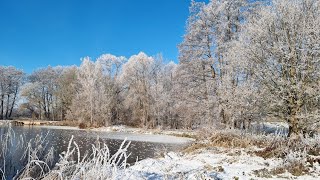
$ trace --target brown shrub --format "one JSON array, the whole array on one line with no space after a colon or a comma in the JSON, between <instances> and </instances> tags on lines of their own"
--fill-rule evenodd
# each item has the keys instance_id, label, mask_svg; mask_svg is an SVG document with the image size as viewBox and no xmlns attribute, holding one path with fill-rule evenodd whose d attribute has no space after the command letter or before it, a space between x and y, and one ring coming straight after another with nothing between
<instances>
[{"instance_id":1,"label":"brown shrub","mask_svg":"<svg viewBox=\"0 0 320 180\"><path fill-rule=\"evenodd\" d=\"M214 133L210 135L205 135L209 138L204 138L200 135L192 137L192 138L196 138L198 140L203 139L205 140L201 143L198 142L193 144L185 149L184 152L189 153L196 151L200 149L206 149L215 147L232 148L245 148L253 146L263 147L267 147L266 146L267 143L265 138L255 138L250 135L246 134L241 134L237 131L220 131Z\"/></svg>"},{"instance_id":2,"label":"brown shrub","mask_svg":"<svg viewBox=\"0 0 320 180\"><path fill-rule=\"evenodd\" d=\"M246 134L241 134L238 132L231 132L225 131L227 132L219 132L214 134L210 137L210 141L213 146L215 146L227 148L246 148L252 146L262 147L266 146L267 143L265 138L253 137L252 135Z\"/></svg>"},{"instance_id":3,"label":"brown shrub","mask_svg":"<svg viewBox=\"0 0 320 180\"><path fill-rule=\"evenodd\" d=\"M201 140L199 139L203 140L206 140L210 138L215 130L208 128L199 128L197 131L198 139Z\"/></svg>"},{"instance_id":4,"label":"brown shrub","mask_svg":"<svg viewBox=\"0 0 320 180\"><path fill-rule=\"evenodd\" d=\"M311 155L316 156L320 156L320 147L314 147L316 148L311 148L308 150L308 154Z\"/></svg>"},{"instance_id":5,"label":"brown shrub","mask_svg":"<svg viewBox=\"0 0 320 180\"><path fill-rule=\"evenodd\" d=\"M300 162L294 162L296 163L291 163L287 168L290 173L295 176L301 176L308 173L309 171L309 170L305 165Z\"/></svg>"},{"instance_id":6,"label":"brown shrub","mask_svg":"<svg viewBox=\"0 0 320 180\"><path fill-rule=\"evenodd\" d=\"M280 166L275 168L274 168L269 172L273 175L277 175L282 174L286 172L286 167Z\"/></svg>"},{"instance_id":7,"label":"brown shrub","mask_svg":"<svg viewBox=\"0 0 320 180\"><path fill-rule=\"evenodd\" d=\"M233 148L236 147L245 148L251 145L251 141L249 139L241 137L242 136L234 134L216 133L218 134L214 134L210 139L211 144L215 146L229 148L229 147Z\"/></svg>"},{"instance_id":8,"label":"brown shrub","mask_svg":"<svg viewBox=\"0 0 320 180\"><path fill-rule=\"evenodd\" d=\"M59 124L61 126L69 126L76 127L80 124L79 123L78 121L64 120L66 121L60 121Z\"/></svg>"},{"instance_id":9,"label":"brown shrub","mask_svg":"<svg viewBox=\"0 0 320 180\"><path fill-rule=\"evenodd\" d=\"M269 146L265 148L262 150L256 151L253 153L257 156L261 157L265 159L276 157L277 158L282 158L286 155L285 154L282 149L274 146Z\"/></svg>"},{"instance_id":10,"label":"brown shrub","mask_svg":"<svg viewBox=\"0 0 320 180\"><path fill-rule=\"evenodd\" d=\"M320 157L309 157L311 156L307 157L307 162L309 163L309 167L314 167L315 162L316 163L320 164Z\"/></svg>"},{"instance_id":11,"label":"brown shrub","mask_svg":"<svg viewBox=\"0 0 320 180\"><path fill-rule=\"evenodd\" d=\"M210 144L200 143L193 143L193 144L187 147L182 151L185 153L193 153L197 151L197 150L204 149L211 146Z\"/></svg>"},{"instance_id":12,"label":"brown shrub","mask_svg":"<svg viewBox=\"0 0 320 180\"><path fill-rule=\"evenodd\" d=\"M265 159L274 157L279 158L285 158L290 151L296 152L300 152L302 153L306 151L306 155L309 155L316 156L320 155L320 144L312 139L303 139L305 138L301 136L297 136L295 137L290 139L284 138L275 138L271 141L265 141L268 142L264 148L264 149L257 151L254 152L255 155L262 157Z\"/></svg>"},{"instance_id":13,"label":"brown shrub","mask_svg":"<svg viewBox=\"0 0 320 180\"><path fill-rule=\"evenodd\" d=\"M284 173L287 171L293 175L296 176L301 176L306 174L310 171L309 170L303 163L299 162L295 162L285 165L279 166L270 170L269 170L265 168L257 170L254 170L253 172L256 176L266 178L272 178L272 176L279 175Z\"/></svg>"},{"instance_id":14,"label":"brown shrub","mask_svg":"<svg viewBox=\"0 0 320 180\"><path fill-rule=\"evenodd\" d=\"M85 123L81 122L78 127L81 129L86 129L87 127L87 125Z\"/></svg>"},{"instance_id":15,"label":"brown shrub","mask_svg":"<svg viewBox=\"0 0 320 180\"><path fill-rule=\"evenodd\" d=\"M198 136L194 134L186 133L178 134L180 133L171 133L170 135L178 137L183 137L187 138L198 139Z\"/></svg>"},{"instance_id":16,"label":"brown shrub","mask_svg":"<svg viewBox=\"0 0 320 180\"><path fill-rule=\"evenodd\" d=\"M303 163L299 162L294 162L287 165L277 167L271 170L270 173L274 175L277 175L285 173L287 170L290 173L295 176L301 176L306 174L310 171L309 170Z\"/></svg>"},{"instance_id":17,"label":"brown shrub","mask_svg":"<svg viewBox=\"0 0 320 180\"><path fill-rule=\"evenodd\" d=\"M264 168L263 169L255 170L253 172L257 177L268 178L272 178L272 176L268 169Z\"/></svg>"}]
</instances>

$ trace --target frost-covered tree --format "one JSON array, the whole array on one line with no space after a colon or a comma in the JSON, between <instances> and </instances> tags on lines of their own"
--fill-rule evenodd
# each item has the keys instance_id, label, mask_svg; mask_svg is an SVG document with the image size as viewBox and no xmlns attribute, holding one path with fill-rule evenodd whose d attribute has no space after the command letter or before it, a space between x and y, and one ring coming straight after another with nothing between
<instances>
[{"instance_id":1,"label":"frost-covered tree","mask_svg":"<svg viewBox=\"0 0 320 180\"><path fill-rule=\"evenodd\" d=\"M155 62L154 63L154 58L147 56L145 53L141 52L139 54L131 56L128 61L128 62L123 65L123 70L121 76L121 80L126 89L127 89L125 99L125 104L130 112L132 113L132 123L136 124L138 123L145 127L152 127L152 115L151 108L153 101L151 93L151 85L152 73Z\"/></svg>"},{"instance_id":2,"label":"frost-covered tree","mask_svg":"<svg viewBox=\"0 0 320 180\"><path fill-rule=\"evenodd\" d=\"M154 79L155 85L152 86L152 92L154 99L154 105L155 117L156 125L166 128L176 128L181 127L175 118L176 113L175 112L175 107L176 103L174 95L179 92L174 92L175 81L174 80L175 72L178 65L173 62L169 62L168 64L164 64L161 56L156 58L156 71L152 74L154 74Z\"/></svg>"},{"instance_id":3,"label":"frost-covered tree","mask_svg":"<svg viewBox=\"0 0 320 180\"><path fill-rule=\"evenodd\" d=\"M126 58L123 56L118 57L110 54L105 54L100 56L97 60L97 62L101 64L103 68L104 84L105 88L104 97L106 100L103 105L106 106L106 117L104 117L106 126L110 125L113 123L120 123L122 120L122 113L123 100L121 96L121 92L123 91L123 88L119 82L119 77L122 69L122 65L126 62Z\"/></svg>"},{"instance_id":4,"label":"frost-covered tree","mask_svg":"<svg viewBox=\"0 0 320 180\"><path fill-rule=\"evenodd\" d=\"M245 67L251 76L252 86L259 89L259 96L263 108L259 112L264 113L265 117L281 119L285 121L289 124L289 136L312 128L316 128L319 123L319 107L320 49L320 5L319 1L309 0L274 0L270 6L265 6L254 16L249 19L242 34L237 47L239 54L239 59L246 63Z\"/></svg>"},{"instance_id":5,"label":"frost-covered tree","mask_svg":"<svg viewBox=\"0 0 320 180\"><path fill-rule=\"evenodd\" d=\"M81 121L89 121L92 125L94 120L96 119L99 112L97 104L100 99L98 97L101 90L103 75L102 68L101 64L93 62L88 56L82 59L82 63L79 68L77 74L77 79L78 83L76 96L74 99L69 113L69 117L75 118Z\"/></svg>"},{"instance_id":6,"label":"frost-covered tree","mask_svg":"<svg viewBox=\"0 0 320 180\"><path fill-rule=\"evenodd\" d=\"M56 94L57 88L57 82L59 75L61 71L61 67L54 67L49 66L46 68L42 68L33 72L32 74L28 76L28 82L24 88L23 87L22 96L30 103L26 107L34 106L30 109L38 109L38 118L41 119L55 120L56 116L57 104L57 98Z\"/></svg>"},{"instance_id":7,"label":"frost-covered tree","mask_svg":"<svg viewBox=\"0 0 320 180\"><path fill-rule=\"evenodd\" d=\"M183 42L179 46L180 55L179 59L180 63L177 73L179 78L178 82L180 86L182 96L180 98L183 102L180 107L182 112L188 109L190 113L183 117L191 126L202 124L214 124L213 119L218 119L218 114L222 114L222 122L226 121L225 116L227 110L223 101L220 97L224 96L216 88L221 85L224 80L224 76L228 73L225 66L228 65L227 59L223 57L229 46L233 40L237 39L241 24L244 20L247 4L246 0L222 0L220 1L211 1L207 4L192 1L189 18L187 22L187 27Z\"/></svg>"},{"instance_id":8,"label":"frost-covered tree","mask_svg":"<svg viewBox=\"0 0 320 180\"><path fill-rule=\"evenodd\" d=\"M175 123L174 110L174 105L175 105L173 96L174 88L173 89L174 83L174 72L177 66L172 62L168 64L164 64L163 57L160 55L153 57L148 57L145 53L141 52L138 54L130 57L127 63L124 64L121 76L121 82L124 89L122 93L127 114L126 116L127 122L132 125L139 125L143 127L150 128L160 127L164 128L171 127L177 127L177 123Z\"/></svg>"},{"instance_id":9,"label":"frost-covered tree","mask_svg":"<svg viewBox=\"0 0 320 180\"><path fill-rule=\"evenodd\" d=\"M16 104L20 88L23 82L24 74L24 72L11 66L0 66L0 119L10 119L12 116L13 110Z\"/></svg>"},{"instance_id":10,"label":"frost-covered tree","mask_svg":"<svg viewBox=\"0 0 320 180\"><path fill-rule=\"evenodd\" d=\"M114 117L118 118L118 104L120 89L118 86L117 81L121 69L121 65L125 59L124 57L118 57L108 54L106 54L99 57L96 61L92 61L89 57L84 58L80 66L77 71L77 76L76 93L69 111L68 116L69 119L74 119L78 120L82 122L90 122L91 125L107 125L111 124Z\"/></svg>"},{"instance_id":11,"label":"frost-covered tree","mask_svg":"<svg viewBox=\"0 0 320 180\"><path fill-rule=\"evenodd\" d=\"M77 67L75 66L65 66L67 67L63 67L57 81L57 92L56 90L55 94L57 97L57 103L58 107L57 112L57 117L62 120L65 120L67 112L69 111L73 100L77 91L76 87L77 77Z\"/></svg>"},{"instance_id":12,"label":"frost-covered tree","mask_svg":"<svg viewBox=\"0 0 320 180\"><path fill-rule=\"evenodd\" d=\"M263 120L261 114L263 113L261 99L261 93L263 89L260 89L255 82L252 73L252 69L249 62L244 58L240 55L243 51L240 47L241 45L239 41L235 40L232 44L231 42L229 49L224 53L224 57L229 63L224 66L225 71L227 72L221 82L217 89L219 95L219 99L220 105L223 109L227 109L227 111L220 111L220 115L223 122L227 127L232 128L234 127L244 129L250 127L252 121L259 121Z\"/></svg>"},{"instance_id":13,"label":"frost-covered tree","mask_svg":"<svg viewBox=\"0 0 320 180\"><path fill-rule=\"evenodd\" d=\"M20 106L20 111L29 111L28 114L30 114L33 119L42 119L42 99L41 95L42 93L42 89L40 85L40 83L31 83L27 82L29 83L24 84L20 93L21 95L25 100Z\"/></svg>"},{"instance_id":14,"label":"frost-covered tree","mask_svg":"<svg viewBox=\"0 0 320 180\"><path fill-rule=\"evenodd\" d=\"M151 67L150 85L150 98L152 102L151 105L151 127L172 128L177 128L177 124L175 123L174 116L174 109L175 101L173 97L174 93L174 73L177 65L172 62L165 64L162 55L158 55L154 57L154 63Z\"/></svg>"}]
</instances>

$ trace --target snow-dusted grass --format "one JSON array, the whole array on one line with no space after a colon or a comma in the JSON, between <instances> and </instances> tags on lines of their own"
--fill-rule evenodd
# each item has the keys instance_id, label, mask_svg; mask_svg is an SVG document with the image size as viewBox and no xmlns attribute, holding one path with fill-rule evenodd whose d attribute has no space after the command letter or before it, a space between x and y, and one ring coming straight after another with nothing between
<instances>
[{"instance_id":1,"label":"snow-dusted grass","mask_svg":"<svg viewBox=\"0 0 320 180\"><path fill-rule=\"evenodd\" d=\"M6 125L5 133L2 134L0 139L1 143L0 156L0 179L4 180L7 178L13 178L17 179L26 178L40 178L44 176L48 172L53 165L53 148L47 146L46 138L46 134L38 135L33 139L26 141L23 135L17 137L11 126L11 123L7 123ZM25 166L19 171L12 169L12 163L18 163L15 161L19 161L19 164Z\"/></svg>"},{"instance_id":2,"label":"snow-dusted grass","mask_svg":"<svg viewBox=\"0 0 320 180\"><path fill-rule=\"evenodd\" d=\"M286 179L290 178L301 179L317 179L319 176L319 172L315 173L305 174L297 177L287 172L280 174L272 174L273 170L277 167L282 166L283 160L279 158L272 158L266 159L251 154L242 149L238 150L205 150L199 151L195 154L185 154L169 153L164 158L156 159L147 159L139 162L127 170L129 172L135 172L135 179L150 179L154 178L159 179ZM264 174L258 173L264 170Z\"/></svg>"},{"instance_id":3,"label":"snow-dusted grass","mask_svg":"<svg viewBox=\"0 0 320 180\"><path fill-rule=\"evenodd\" d=\"M51 171L45 175L44 179L71 179L69 180L78 179L117 179L127 167L127 159L130 154L127 154L127 149L131 143L129 142L123 141L118 151L114 154L110 154L109 148L106 144L102 144L92 145L92 153L80 159L80 151L77 144L71 139L69 143L68 150L62 155L60 155L60 161L56 164L55 169Z\"/></svg>"},{"instance_id":4,"label":"snow-dusted grass","mask_svg":"<svg viewBox=\"0 0 320 180\"><path fill-rule=\"evenodd\" d=\"M153 177L173 179L209 179L207 178L216 179L218 178L223 179L234 179L232 178L248 179L256 177L252 171L267 167L270 169L275 165L280 163L280 161L276 159L269 159L265 160L260 157L255 157L240 150L233 152L239 155L230 155L226 152L221 152L213 150L204 150L198 152L195 154L183 154L169 153L164 158L158 159L146 159L129 168L129 170L138 172L139 178L149 178Z\"/></svg>"},{"instance_id":5,"label":"snow-dusted grass","mask_svg":"<svg viewBox=\"0 0 320 180\"><path fill-rule=\"evenodd\" d=\"M224 150L229 155L233 156L235 160L232 164L239 162L236 159L242 156L244 153L249 155L248 159L252 159L263 158L264 160L268 160L272 159L278 161L271 164L273 165L269 167L269 163L263 163L265 166L256 166L262 169L252 169L253 173L260 178L267 177L277 178L287 173L284 177L289 177L293 175L301 177L309 175L312 176L320 176L320 136L318 135L311 137L297 136L289 139L279 134L276 135L272 134L267 135L263 134L257 134L247 133L235 130L227 130L223 131L219 131L215 132L210 136L198 143L196 143L186 149L185 152L192 154L197 154L202 151L209 151L218 148ZM247 167L251 167L245 162L240 162L240 165L244 163ZM237 153L233 154L234 151L241 151L241 154Z\"/></svg>"},{"instance_id":6,"label":"snow-dusted grass","mask_svg":"<svg viewBox=\"0 0 320 180\"><path fill-rule=\"evenodd\" d=\"M267 135L247 133L235 130L226 130L222 131L216 131L208 135L208 132L204 132L204 138L196 142L180 153L167 153L163 158L143 160L128 168L126 172L134 172L136 179L289 179L317 179L320 175L319 136L311 137L306 137L300 136L292 139L288 139L280 134L276 135L272 134Z\"/></svg>"}]
</instances>

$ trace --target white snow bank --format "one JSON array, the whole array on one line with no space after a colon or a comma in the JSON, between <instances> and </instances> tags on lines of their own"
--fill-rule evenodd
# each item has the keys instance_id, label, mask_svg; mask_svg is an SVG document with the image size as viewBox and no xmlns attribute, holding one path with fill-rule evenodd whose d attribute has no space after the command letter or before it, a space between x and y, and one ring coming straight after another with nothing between
<instances>
[{"instance_id":1,"label":"white snow bank","mask_svg":"<svg viewBox=\"0 0 320 180\"><path fill-rule=\"evenodd\" d=\"M241 180L252 179L267 179L267 177L258 177L254 174L254 170L259 170L265 168L269 170L281 164L281 159L264 159L260 157L250 155L241 150L236 150L230 153L234 155L232 155L228 152L223 153L203 152L193 155L185 155L173 153L168 153L164 158L156 159L147 159L139 162L127 169L122 178L134 179L138 180L143 179L188 179L192 180L201 179L237 179ZM319 178L313 177L309 175L295 177L288 173L286 173L279 176L275 176L270 179L289 179L287 178L315 180Z\"/></svg>"}]
</instances>

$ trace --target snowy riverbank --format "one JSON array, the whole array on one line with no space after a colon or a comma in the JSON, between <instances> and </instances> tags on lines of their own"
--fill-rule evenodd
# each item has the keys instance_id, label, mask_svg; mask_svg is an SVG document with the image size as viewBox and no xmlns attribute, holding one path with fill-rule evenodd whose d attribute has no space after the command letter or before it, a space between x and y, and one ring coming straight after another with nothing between
<instances>
[{"instance_id":1,"label":"snowy riverbank","mask_svg":"<svg viewBox=\"0 0 320 180\"><path fill-rule=\"evenodd\" d=\"M166 154L162 158L152 159L152 158L143 160L130 167L126 170L125 177L120 178L141 179L228 179L242 180L253 179L292 179L315 180L320 178L320 136L310 137L297 137L289 140L280 135L248 134L235 130L227 130L225 131L216 131L211 134L203 132L203 136L208 135L197 141L184 150L178 153L171 152Z\"/></svg>"},{"instance_id":2,"label":"snowy riverbank","mask_svg":"<svg viewBox=\"0 0 320 180\"><path fill-rule=\"evenodd\" d=\"M143 160L132 166L128 169L125 176L131 179L210 179L236 179L240 180L253 179L291 179L316 180L320 175L320 170L319 165L315 172L309 175L295 176L287 172L281 174L273 175L266 173L266 171L270 171L283 163L282 159L276 158L265 159L261 157L251 155L244 149L230 150L232 149L216 149L214 150L206 150L198 152L194 154L189 154L169 153L165 155L165 157L157 159L149 159Z\"/></svg>"},{"instance_id":3,"label":"snowy riverbank","mask_svg":"<svg viewBox=\"0 0 320 180\"><path fill-rule=\"evenodd\" d=\"M320 162L316 161L311 165L304 157L309 157L319 158L319 156L311 156L302 152L287 152L286 157L281 158L276 155L268 155L267 149L270 148L270 144L279 144L284 143L284 139L279 136L270 134L270 135L241 134L241 131L233 131L235 130L217 132L213 133L213 137L209 132L201 132L183 131L162 130L158 129L150 130L121 126L112 126L85 130L100 133L106 133L112 138L120 138L129 137L128 140L138 140L158 142L172 142L177 143L190 142L194 139L176 136L197 136L201 138L196 141L188 148L180 152L171 152L165 153L163 157L157 158L150 158L140 161L117 174L116 179L179 179L233 179L237 180L256 179L297 179L316 180L320 175ZM268 129L272 129L272 132L287 128L286 124L270 123L266 123L262 125ZM302 160L305 165L301 170L299 165L292 165L294 162ZM287 150L280 145L269 151L276 151L280 149L285 152ZM319 137L317 139L309 140L303 139L308 145L318 141ZM292 172L292 168L298 168L296 172ZM312 145L313 147L320 145L316 143ZM309 172L304 172L306 167ZM202 136L208 136L206 139ZM257 152L261 152L259 156ZM291 173L297 173L296 175Z\"/></svg>"}]
</instances>

